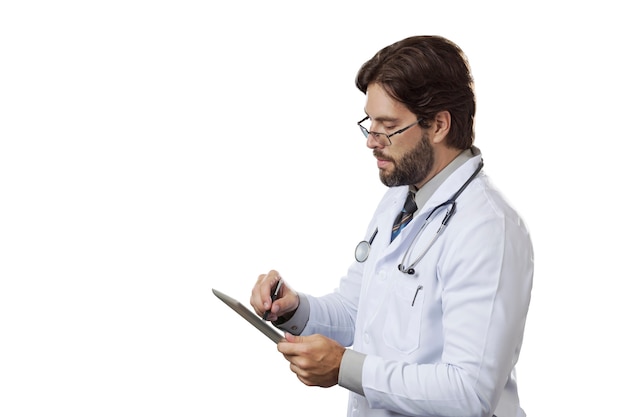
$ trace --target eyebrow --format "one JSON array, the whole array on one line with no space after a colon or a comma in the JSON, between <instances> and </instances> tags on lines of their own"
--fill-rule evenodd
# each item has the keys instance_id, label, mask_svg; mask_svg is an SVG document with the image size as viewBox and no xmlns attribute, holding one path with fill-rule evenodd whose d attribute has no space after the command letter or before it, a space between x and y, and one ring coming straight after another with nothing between
<instances>
[{"instance_id":1,"label":"eyebrow","mask_svg":"<svg viewBox=\"0 0 626 417\"><path fill-rule=\"evenodd\" d=\"M386 116L384 116L373 118L366 112L364 113L372 120L374 120L378 122L392 122L397 123L400 119L401 118Z\"/></svg>"}]
</instances>

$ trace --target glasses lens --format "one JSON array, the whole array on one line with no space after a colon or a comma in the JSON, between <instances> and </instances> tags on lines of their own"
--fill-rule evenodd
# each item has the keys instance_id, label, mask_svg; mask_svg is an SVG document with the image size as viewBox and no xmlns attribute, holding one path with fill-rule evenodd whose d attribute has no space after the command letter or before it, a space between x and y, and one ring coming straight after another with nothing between
<instances>
[{"instance_id":1,"label":"glasses lens","mask_svg":"<svg viewBox=\"0 0 626 417\"><path fill-rule=\"evenodd\" d=\"M371 132L370 127L371 129L371 120L368 118L360 123L359 126L365 138L368 138L371 133L373 139L382 145L389 145L390 143L389 137L383 133Z\"/></svg>"},{"instance_id":2,"label":"glasses lens","mask_svg":"<svg viewBox=\"0 0 626 417\"><path fill-rule=\"evenodd\" d=\"M369 134L368 129L361 125L359 125L359 127L361 131L365 138L367 138Z\"/></svg>"}]
</instances>

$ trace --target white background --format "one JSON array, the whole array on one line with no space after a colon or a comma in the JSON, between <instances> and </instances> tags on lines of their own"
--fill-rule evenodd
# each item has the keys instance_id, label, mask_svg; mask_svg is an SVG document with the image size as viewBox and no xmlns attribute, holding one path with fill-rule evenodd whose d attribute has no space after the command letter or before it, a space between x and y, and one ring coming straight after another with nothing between
<instances>
[{"instance_id":1,"label":"white background","mask_svg":"<svg viewBox=\"0 0 626 417\"><path fill-rule=\"evenodd\" d=\"M374 161L354 123L363 116L363 97L353 84L359 66L387 44L414 34L442 34L459 44L469 56L475 78L477 99L476 144L484 152L485 170L527 221L536 249L535 285L518 372L522 405L530 416L613 415L623 411L624 366L623 237L624 61L623 14L613 1L446 2L392 1L240 2L168 1L7 1L0 4L0 416L88 416L345 415L346 392L340 388L307 388L296 379L273 344L242 321L210 293L215 287L246 302L257 275L275 267L295 289L319 295L332 290L346 269L384 187L379 182Z\"/></svg>"}]
</instances>

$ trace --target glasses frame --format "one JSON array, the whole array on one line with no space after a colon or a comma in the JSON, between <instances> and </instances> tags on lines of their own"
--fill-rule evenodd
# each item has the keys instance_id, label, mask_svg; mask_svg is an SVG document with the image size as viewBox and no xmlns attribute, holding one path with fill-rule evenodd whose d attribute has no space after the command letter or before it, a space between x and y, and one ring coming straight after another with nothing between
<instances>
[{"instance_id":1,"label":"glasses frame","mask_svg":"<svg viewBox=\"0 0 626 417\"><path fill-rule=\"evenodd\" d=\"M413 123L390 134L379 132L370 131L360 124L370 118L370 116L366 116L357 123L362 133L365 136L366 140L369 136L371 134L377 143L381 144L380 137L382 136L386 137L388 141L388 145L392 145L391 138L392 136L400 134L404 132L410 128L418 124L424 120L423 118L418 118L416 122Z\"/></svg>"}]
</instances>

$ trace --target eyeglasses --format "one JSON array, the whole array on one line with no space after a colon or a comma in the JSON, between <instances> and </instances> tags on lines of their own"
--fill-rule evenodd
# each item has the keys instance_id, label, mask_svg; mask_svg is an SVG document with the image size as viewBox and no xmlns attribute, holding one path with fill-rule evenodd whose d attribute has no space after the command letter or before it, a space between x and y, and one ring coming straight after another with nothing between
<instances>
[{"instance_id":1,"label":"eyeglasses","mask_svg":"<svg viewBox=\"0 0 626 417\"><path fill-rule=\"evenodd\" d=\"M371 118L367 116L361 120L357 123L362 133L366 139L371 135L372 135L375 141L381 145L385 146L392 145L391 138L392 136L400 134L412 127L420 123L424 119L420 118L415 122L409 125L390 134L369 131L367 128L362 125L362 123ZM384 143L383 138L386 138L388 143Z\"/></svg>"}]
</instances>

